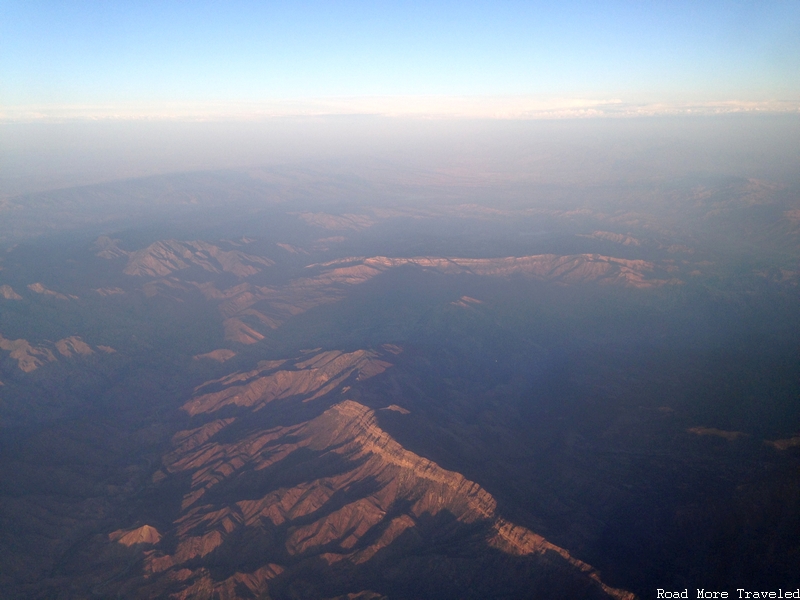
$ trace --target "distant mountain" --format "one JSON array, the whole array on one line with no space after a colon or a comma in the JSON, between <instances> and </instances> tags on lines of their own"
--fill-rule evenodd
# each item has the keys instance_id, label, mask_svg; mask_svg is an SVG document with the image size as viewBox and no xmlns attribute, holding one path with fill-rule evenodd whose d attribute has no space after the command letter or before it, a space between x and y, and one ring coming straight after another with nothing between
<instances>
[{"instance_id":1,"label":"distant mountain","mask_svg":"<svg viewBox=\"0 0 800 600\"><path fill-rule=\"evenodd\" d=\"M19 369L24 372L29 373L49 362L57 361L57 355L68 358L75 356L94 354L94 350L78 336L73 336L50 343L33 345L25 339L9 340L4 338L0 334L0 349L9 352L9 358L16 361ZM102 352L113 353L114 349L103 345L98 347Z\"/></svg>"},{"instance_id":2,"label":"distant mountain","mask_svg":"<svg viewBox=\"0 0 800 600\"><path fill-rule=\"evenodd\" d=\"M234 274L238 277L247 277L258 273L260 269L274 265L274 261L261 257L249 255L236 250L224 250L214 245L204 242L179 242L172 239L152 244L144 249L130 254L127 266L124 270L125 274L151 277L164 276L191 266L196 266L213 273L225 272Z\"/></svg>"}]
</instances>

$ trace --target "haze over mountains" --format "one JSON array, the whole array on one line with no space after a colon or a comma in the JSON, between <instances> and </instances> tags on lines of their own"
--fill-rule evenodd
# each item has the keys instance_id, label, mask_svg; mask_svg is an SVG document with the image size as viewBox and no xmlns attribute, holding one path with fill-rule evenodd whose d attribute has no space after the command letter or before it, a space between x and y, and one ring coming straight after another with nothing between
<instances>
[{"instance_id":1,"label":"haze over mountains","mask_svg":"<svg viewBox=\"0 0 800 600\"><path fill-rule=\"evenodd\" d=\"M0 583L10 598L651 598L655 589L793 586L800 554L800 187L785 144L738 174L687 165L651 140L651 154L632 167L629 150L558 155L506 164L466 161L460 170L441 162L425 168L375 159L186 172L7 196L0 205Z\"/></svg>"}]
</instances>

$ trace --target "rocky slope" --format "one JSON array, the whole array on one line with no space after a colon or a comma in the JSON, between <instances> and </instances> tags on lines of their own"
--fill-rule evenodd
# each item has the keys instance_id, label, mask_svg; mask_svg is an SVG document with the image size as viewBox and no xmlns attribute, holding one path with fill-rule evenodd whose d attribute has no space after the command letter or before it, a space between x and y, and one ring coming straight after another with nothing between
<instances>
[{"instance_id":1,"label":"rocky slope","mask_svg":"<svg viewBox=\"0 0 800 600\"><path fill-rule=\"evenodd\" d=\"M378 374L391 365L378 358L374 352L360 350L350 353L335 351L323 352L305 360L296 361L293 369L279 369L285 361L263 361L258 369L244 373L239 373L202 385L199 390L223 386L223 390L200 394L182 407L191 416L203 413L212 413L228 405L252 407L255 411L274 400L302 395L306 401L315 399L331 391L354 373L358 381Z\"/></svg>"},{"instance_id":2,"label":"rocky slope","mask_svg":"<svg viewBox=\"0 0 800 600\"><path fill-rule=\"evenodd\" d=\"M183 409L197 418L233 406L238 410L173 436L173 448L153 480L158 487L186 481L180 512L162 531L147 523L109 533L108 543L135 547L141 559L141 574L122 583L118 590L138 590L138 597L202 598L289 597L302 587L305 598L326 597L369 590L397 598L435 597L445 583L436 571L443 564L460 572L480 565L490 555L493 570L510 589L524 589L534 597L564 597L572 592L584 597L631 599L632 594L606 586L593 568L528 529L509 523L498 514L496 500L481 486L402 447L380 427L374 410L345 398L309 419L288 425L253 427L253 415L281 398L300 403L347 395L348 386L392 367L384 358L398 348L386 351L320 352L292 361L271 362L249 372L236 374L203 385ZM480 588L467 577L461 585L464 597L480 597ZM430 579L423 583L418 580L426 571ZM402 406L389 407L403 415Z\"/></svg>"},{"instance_id":3,"label":"rocky slope","mask_svg":"<svg viewBox=\"0 0 800 600\"><path fill-rule=\"evenodd\" d=\"M274 262L265 258L244 253L237 250L224 250L217 246L203 241L180 242L175 240L167 240L152 244L146 248L130 254L127 265L124 271L127 275L146 276L163 276L195 265L212 273L228 272L240 277L247 277L256 274L263 268L272 266Z\"/></svg>"},{"instance_id":4,"label":"rocky slope","mask_svg":"<svg viewBox=\"0 0 800 600\"><path fill-rule=\"evenodd\" d=\"M666 270L649 261L624 259L594 254L564 256L547 254L531 256L478 259L430 257L401 258L374 257L362 259L349 259L328 263L323 266L342 268L337 265L358 262L368 269L381 271L399 266L412 265L446 274L471 274L480 276L503 277L518 275L533 277L538 279L568 283L596 282L606 284L617 284L641 288L654 287L670 283L678 283L673 279L654 276L660 271L666 275Z\"/></svg>"},{"instance_id":5,"label":"rocky slope","mask_svg":"<svg viewBox=\"0 0 800 600\"><path fill-rule=\"evenodd\" d=\"M291 276L270 280L266 275L275 263L272 259L236 249L222 249L228 242L162 240L134 252L123 251L110 237L100 237L95 242L96 255L107 259L128 258L123 271L126 275L149 279L141 286L146 296L172 295L198 291L209 301L216 303L223 322L224 339L229 342L250 345L258 343L288 320L320 305L338 302L345 298L352 288L391 270L403 267L414 267L444 275L467 275L498 278L521 277L565 285L588 283L646 289L681 283L674 263L614 257L601 254L545 254L496 258L472 258L435 256L393 257L378 256L342 258L326 262L308 264L293 271ZM223 288L217 287L218 282L188 275L190 267L197 269L193 273L208 276L226 273L248 281ZM638 241L631 237L604 231L596 231L589 237L616 242L624 246L638 246ZM118 287L96 290L106 296L123 292ZM340 218L350 224L352 215L346 215Z\"/></svg>"},{"instance_id":6,"label":"rocky slope","mask_svg":"<svg viewBox=\"0 0 800 600\"><path fill-rule=\"evenodd\" d=\"M22 296L21 296L14 291L12 287L7 284L2 284L4 285L0 285L0 297L1 297L7 300L22 300Z\"/></svg>"},{"instance_id":7,"label":"rocky slope","mask_svg":"<svg viewBox=\"0 0 800 600\"><path fill-rule=\"evenodd\" d=\"M321 305L342 300L352 286L362 284L391 269L410 266L433 271L446 275L470 275L484 277L500 277L519 276L565 284L591 283L645 289L681 282L669 273L671 267L642 260L630 260L599 255L538 255L532 256L480 259L429 257L404 258L370 257L349 258L320 264L312 264L305 267L308 275L296 278L281 286L259 286L245 283L220 291L212 285L200 286L207 298L219 301L219 309L223 317L226 340L251 345L261 340L269 330L275 329L292 317ZM161 280L164 286L183 285L177 281L171 283Z\"/></svg>"},{"instance_id":8,"label":"rocky slope","mask_svg":"<svg viewBox=\"0 0 800 600\"><path fill-rule=\"evenodd\" d=\"M18 368L27 374L47 363L58 361L57 354L68 359L76 356L93 354L94 350L78 336L72 336L57 341L53 343L47 342L35 345L24 339L9 340L0 335L0 349L9 353L9 358L16 361ZM106 346L97 346L102 352L113 353L113 349Z\"/></svg>"}]
</instances>

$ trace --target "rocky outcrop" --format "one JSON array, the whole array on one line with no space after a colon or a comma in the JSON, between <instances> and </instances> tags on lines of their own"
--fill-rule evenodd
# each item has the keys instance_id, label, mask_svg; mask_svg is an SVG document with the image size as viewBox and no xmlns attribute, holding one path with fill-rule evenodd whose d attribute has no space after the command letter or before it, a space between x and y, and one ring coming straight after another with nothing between
<instances>
[{"instance_id":1,"label":"rocky outcrop","mask_svg":"<svg viewBox=\"0 0 800 600\"><path fill-rule=\"evenodd\" d=\"M236 356L236 352L229 349L218 349L207 353L195 355L192 359L197 360L211 360L222 363Z\"/></svg>"},{"instance_id":2,"label":"rocky outcrop","mask_svg":"<svg viewBox=\"0 0 800 600\"><path fill-rule=\"evenodd\" d=\"M26 340L22 339L12 340L6 339L0 335L0 349L4 350L10 353L10 358L17 361L19 369L27 373L31 372L46 363L55 361L56 359L51 350L40 346L34 346Z\"/></svg>"},{"instance_id":3,"label":"rocky outcrop","mask_svg":"<svg viewBox=\"0 0 800 600\"><path fill-rule=\"evenodd\" d=\"M71 295L66 295L46 288L43 284L39 283L28 284L27 288L35 293L55 298L62 300L77 299L77 296Z\"/></svg>"},{"instance_id":4,"label":"rocky outcrop","mask_svg":"<svg viewBox=\"0 0 800 600\"><path fill-rule=\"evenodd\" d=\"M256 344L288 320L313 308L344 299L352 286L360 285L391 269L412 266L448 275L467 274L484 277L498 277L521 276L564 284L592 283L641 288L651 288L680 282L669 273L674 267L659 265L649 261L624 259L594 254L559 256L554 254L482 259L436 257L391 258L382 256L345 258L330 262L307 265L304 275L277 285L262 286L244 282L220 291L212 282L198 283L167 276L180 270L195 266L213 273L228 272L243 278L254 274L274 263L266 258L245 254L238 250L225 250L206 242L181 242L168 240L158 242L130 255L125 274L160 278L146 283L142 288L148 297L163 293L183 293L193 289L199 290L208 300L216 302L223 320L225 341L248 345ZM632 245L637 240L617 238L611 232L595 232L594 236ZM467 308L480 304L478 300L465 296L452 303L457 306Z\"/></svg>"},{"instance_id":5,"label":"rocky outcrop","mask_svg":"<svg viewBox=\"0 0 800 600\"><path fill-rule=\"evenodd\" d=\"M222 301L219 306L220 311L225 319L225 339L247 344L255 343L265 331L276 328L292 317L324 304L335 302L344 298L347 292L347 287L363 283L380 274L383 270L364 265L349 265L327 269L313 276L297 278L280 287L237 286L216 294Z\"/></svg>"},{"instance_id":6,"label":"rocky outcrop","mask_svg":"<svg viewBox=\"0 0 800 600\"><path fill-rule=\"evenodd\" d=\"M149 525L144 525L140 527L132 530L119 530L109 534L109 540L119 543L126 546L130 546L138 544L146 544L151 545L158 544L161 539L160 533L153 527Z\"/></svg>"},{"instance_id":7,"label":"rocky outcrop","mask_svg":"<svg viewBox=\"0 0 800 600\"><path fill-rule=\"evenodd\" d=\"M223 321L224 339L227 341L236 342L247 345L253 344L264 339L264 335L246 324L241 319L235 318L230 318Z\"/></svg>"},{"instance_id":8,"label":"rocky outcrop","mask_svg":"<svg viewBox=\"0 0 800 600\"><path fill-rule=\"evenodd\" d=\"M162 277L191 266L197 266L212 273L227 272L242 278L256 274L264 268L274 265L273 261L263 257L247 254L237 250L227 250L203 241L180 242L175 240L166 240L157 242L130 255L123 273L135 276Z\"/></svg>"},{"instance_id":9,"label":"rocky outcrop","mask_svg":"<svg viewBox=\"0 0 800 600\"><path fill-rule=\"evenodd\" d=\"M125 290L118 287L114 287L110 288L97 288L93 290L101 296L105 297L125 294Z\"/></svg>"},{"instance_id":10,"label":"rocky outcrop","mask_svg":"<svg viewBox=\"0 0 800 600\"><path fill-rule=\"evenodd\" d=\"M208 384L222 386L221 390L197 395L183 406L183 410L192 415L217 411L225 406L232 405L257 409L273 400L295 396L310 400L317 398L333 390L354 373L361 380L383 372L390 364L379 359L377 354L371 351L359 350L351 353L343 353L339 351L322 352L308 359L295 361L292 369L276 369L274 363L270 363L259 369L245 373L238 373Z\"/></svg>"},{"instance_id":11,"label":"rocky outcrop","mask_svg":"<svg viewBox=\"0 0 800 600\"><path fill-rule=\"evenodd\" d=\"M100 236L94 242L93 246L96 251L96 256L107 259L121 258L129 255L130 253L118 247L118 243L120 240L111 238L107 236Z\"/></svg>"},{"instance_id":12,"label":"rocky outcrop","mask_svg":"<svg viewBox=\"0 0 800 600\"><path fill-rule=\"evenodd\" d=\"M349 269L361 273L362 277L371 276L388 269L405 265L412 265L446 274L471 274L480 276L503 277L518 275L565 283L575 283L592 282L623 285L634 287L654 287L677 281L653 277L658 270L654 263L642 260L629 260L594 254L569 255L564 256L548 254L530 256L482 259L430 257L400 258L375 257L367 258L350 258L317 266L331 268L331 276L341 269Z\"/></svg>"},{"instance_id":13,"label":"rocky outcrop","mask_svg":"<svg viewBox=\"0 0 800 600\"><path fill-rule=\"evenodd\" d=\"M488 277L524 276L563 284L594 283L640 288L651 288L679 282L672 277L667 278L667 270L649 261L623 259L599 255L584 254L567 256L551 255L481 259L429 257L403 258L371 257L351 257L327 263L309 265L306 269L315 274L295 279L280 287L261 287L244 284L221 292L214 290L213 297L221 299L220 310L224 318L225 340L251 344L260 341L269 329L275 329L291 317L321 305L339 301L345 297L350 286L362 284L391 269L410 265L444 274L469 274ZM474 298L464 297L453 304L465 308L481 303Z\"/></svg>"},{"instance_id":14,"label":"rocky outcrop","mask_svg":"<svg viewBox=\"0 0 800 600\"><path fill-rule=\"evenodd\" d=\"M451 302L451 305L457 306L463 308L470 308L477 304L482 304L482 301L468 296L462 296L459 300Z\"/></svg>"},{"instance_id":15,"label":"rocky outcrop","mask_svg":"<svg viewBox=\"0 0 800 600\"><path fill-rule=\"evenodd\" d=\"M74 355L89 355L94 353L90 346L83 341L79 336L72 336L55 342L55 347L60 354L68 358Z\"/></svg>"},{"instance_id":16,"label":"rocky outcrop","mask_svg":"<svg viewBox=\"0 0 800 600\"><path fill-rule=\"evenodd\" d=\"M7 300L22 300L22 296L16 293L11 286L7 284L3 284L0 288L0 297L1 297Z\"/></svg>"},{"instance_id":17,"label":"rocky outcrop","mask_svg":"<svg viewBox=\"0 0 800 600\"><path fill-rule=\"evenodd\" d=\"M222 600L233 600L244 597L251 598L262 598L267 597L267 583L283 572L283 568L278 565L269 564L250 573L242 573L238 572L222 581L217 582L203 570L203 574L184 589L169 596L172 600L186 600L198 598L218 598ZM168 575L168 579L178 582L182 582L192 575L191 571L184 569Z\"/></svg>"},{"instance_id":18,"label":"rocky outcrop","mask_svg":"<svg viewBox=\"0 0 800 600\"><path fill-rule=\"evenodd\" d=\"M612 242L626 246L639 246L643 243L638 239L629 235L604 231L594 231L593 233L581 237L588 237Z\"/></svg>"},{"instance_id":19,"label":"rocky outcrop","mask_svg":"<svg viewBox=\"0 0 800 600\"><path fill-rule=\"evenodd\" d=\"M800 447L800 435L789 438L774 440L765 440L765 444L766 444L780 451L784 451L790 448Z\"/></svg>"},{"instance_id":20,"label":"rocky outcrop","mask_svg":"<svg viewBox=\"0 0 800 600\"><path fill-rule=\"evenodd\" d=\"M180 516L175 520L168 545L158 544L144 555L144 571L153 590L174 589L171 598L190 598L205 594L237 599L257 592L266 595L273 583L321 561L336 572L351 573L353 569L381 570L384 561L423 551L432 535L439 545L451 543L460 552L499 552L515 560L527 560L539 570L558 569L560 577L573 578L594 590L592 597L633 598L630 593L605 586L594 568L537 534L500 517L494 497L476 483L404 448L379 426L375 411L353 400L340 401L308 421L263 429L242 428L251 413L277 397L312 398L331 390L349 376L370 377L390 366L371 351L348 352L319 352L296 360L265 363L253 371L237 373L202 385L184 409L191 414L210 412L233 403L240 408L235 416L213 420L173 436L173 450L162 459L166 476L188 481ZM234 549L238 561L252 565L263 555L268 557L258 569L216 579L205 565L217 564ZM388 409L406 415L409 412L392 404ZM254 477L264 482L253 486Z\"/></svg>"},{"instance_id":21,"label":"rocky outcrop","mask_svg":"<svg viewBox=\"0 0 800 600\"><path fill-rule=\"evenodd\" d=\"M190 494L185 515L176 522L177 550L167 559L153 555L167 571L210 554L222 546L227 538L243 528L259 528L265 520L274 526L297 525L288 527L283 547L289 556L318 555L330 565L345 561L355 565L365 564L407 532L424 526L423 522L444 512L463 524L487 523L486 545L516 556L547 555L549 561L560 560L582 576L589 577L612 598L632 598L631 594L605 586L594 569L531 531L508 522L497 515L495 499L479 485L405 449L378 426L373 411L353 401L343 401L304 425L257 433L235 444L216 444L212 438L234 421L217 421L178 440L180 450L167 461L172 472L191 471L193 485L222 483L245 471L264 469L286 459L301 448L338 456L349 466L337 475L313 479L288 488L280 488L258 499L241 500L223 507L196 504L199 497ZM344 500L348 492L361 486L368 492ZM397 506L405 508L397 514Z\"/></svg>"},{"instance_id":22,"label":"rocky outcrop","mask_svg":"<svg viewBox=\"0 0 800 600\"><path fill-rule=\"evenodd\" d=\"M25 339L9 340L0 335L0 349L7 351L11 359L15 360L20 370L29 373L47 363L57 361L56 352L66 358L72 358L79 355L86 356L94 353L91 347L78 336L71 336L52 343L49 342L35 346ZM114 353L113 349L106 346L97 347L107 353Z\"/></svg>"}]
</instances>

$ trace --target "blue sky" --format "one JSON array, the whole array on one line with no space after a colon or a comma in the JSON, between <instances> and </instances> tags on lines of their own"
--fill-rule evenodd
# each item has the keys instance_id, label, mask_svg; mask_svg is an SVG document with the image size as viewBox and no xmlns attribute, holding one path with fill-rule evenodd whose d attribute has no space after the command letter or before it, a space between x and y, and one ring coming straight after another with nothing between
<instances>
[{"instance_id":1,"label":"blue sky","mask_svg":"<svg viewBox=\"0 0 800 600\"><path fill-rule=\"evenodd\" d=\"M298 112L401 112L416 103L420 113L531 114L564 109L609 111L615 107L650 106L655 111L675 106L772 107L793 111L800 103L800 2L574 2L552 3L502 1L420 2L52 2L7 0L0 5L0 104L7 119L27 115L74 114L78 116L221 114L276 114Z\"/></svg>"}]
</instances>

